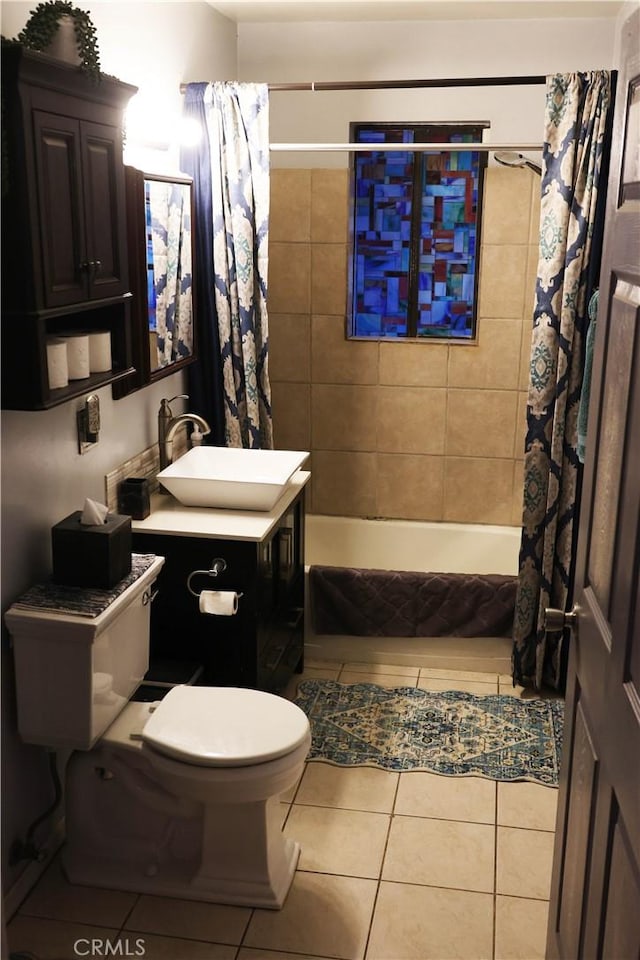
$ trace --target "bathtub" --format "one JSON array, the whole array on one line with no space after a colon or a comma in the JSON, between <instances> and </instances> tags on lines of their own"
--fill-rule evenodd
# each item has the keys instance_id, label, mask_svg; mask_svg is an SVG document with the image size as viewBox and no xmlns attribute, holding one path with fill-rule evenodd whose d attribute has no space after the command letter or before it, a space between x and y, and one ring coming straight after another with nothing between
<instances>
[{"instance_id":1,"label":"bathtub","mask_svg":"<svg viewBox=\"0 0 640 960\"><path fill-rule=\"evenodd\" d=\"M516 527L394 520L378 520L307 514L305 526L305 568L315 565L428 572L517 575L521 530ZM307 659L390 664L506 674L510 673L511 641L505 638L419 637L363 637L318 635L313 632L310 613L307 608L305 646Z\"/></svg>"}]
</instances>

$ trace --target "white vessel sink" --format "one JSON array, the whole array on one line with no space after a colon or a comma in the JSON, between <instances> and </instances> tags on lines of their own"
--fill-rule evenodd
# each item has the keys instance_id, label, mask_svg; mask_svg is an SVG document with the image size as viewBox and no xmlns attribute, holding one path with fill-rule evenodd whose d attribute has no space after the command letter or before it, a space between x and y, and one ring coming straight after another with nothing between
<instances>
[{"instance_id":1,"label":"white vessel sink","mask_svg":"<svg viewBox=\"0 0 640 960\"><path fill-rule=\"evenodd\" d=\"M246 449L201 446L193 448L159 473L157 477L165 489L186 506L262 511L269 511L284 492L288 482L309 456L309 452L297 451Z\"/></svg>"}]
</instances>

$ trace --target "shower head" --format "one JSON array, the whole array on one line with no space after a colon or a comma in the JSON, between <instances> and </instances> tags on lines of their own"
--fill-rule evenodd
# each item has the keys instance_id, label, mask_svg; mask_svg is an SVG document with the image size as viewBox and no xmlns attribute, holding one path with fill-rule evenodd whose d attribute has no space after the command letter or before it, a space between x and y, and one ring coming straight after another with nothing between
<instances>
[{"instance_id":1,"label":"shower head","mask_svg":"<svg viewBox=\"0 0 640 960\"><path fill-rule=\"evenodd\" d=\"M520 153L512 152L494 153L495 160L500 164L511 167L527 167L539 175L541 175L542 171L541 165L530 160Z\"/></svg>"}]
</instances>

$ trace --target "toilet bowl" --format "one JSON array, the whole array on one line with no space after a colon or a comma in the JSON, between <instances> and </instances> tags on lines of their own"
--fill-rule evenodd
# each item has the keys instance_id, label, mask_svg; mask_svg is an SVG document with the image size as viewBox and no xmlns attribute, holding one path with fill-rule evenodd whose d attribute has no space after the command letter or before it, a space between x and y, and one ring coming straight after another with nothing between
<instances>
[{"instance_id":1,"label":"toilet bowl","mask_svg":"<svg viewBox=\"0 0 640 960\"><path fill-rule=\"evenodd\" d=\"M311 740L308 718L295 704L274 694L245 688L175 686L157 703L130 700L148 669L151 589L164 558L135 554L133 581L99 612L93 612L94 595L80 615L47 605L67 603L53 588L24 596L4 614L14 649L19 733L25 742L71 752L66 768L64 866L69 882L201 901L274 908L281 908L292 881L299 855L299 844L283 835L280 796L300 779Z\"/></svg>"},{"instance_id":2,"label":"toilet bowl","mask_svg":"<svg viewBox=\"0 0 640 960\"><path fill-rule=\"evenodd\" d=\"M222 903L281 908L291 883L299 856L299 844L283 835L280 795L294 785L301 776L311 741L307 716L293 703L272 694L248 689L177 686L158 704L130 702L90 752L73 754L67 770L67 842L61 859L70 882Z\"/></svg>"}]
</instances>

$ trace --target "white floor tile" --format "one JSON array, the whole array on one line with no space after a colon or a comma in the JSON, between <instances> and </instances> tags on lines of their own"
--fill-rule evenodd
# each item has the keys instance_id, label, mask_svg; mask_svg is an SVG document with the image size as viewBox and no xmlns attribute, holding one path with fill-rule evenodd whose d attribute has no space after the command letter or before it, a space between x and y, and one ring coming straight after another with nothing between
<instances>
[{"instance_id":1,"label":"white floor tile","mask_svg":"<svg viewBox=\"0 0 640 960\"><path fill-rule=\"evenodd\" d=\"M489 696L497 693L497 682L484 682L455 678L443 679L427 678L419 678L417 685L418 688L428 691L440 692L452 690L470 693L479 696Z\"/></svg>"},{"instance_id":2,"label":"white floor tile","mask_svg":"<svg viewBox=\"0 0 640 960\"><path fill-rule=\"evenodd\" d=\"M240 944L251 914L251 908L228 906L194 901L142 895L125 923L125 929L129 931L140 931L180 938L189 938L223 944Z\"/></svg>"},{"instance_id":3,"label":"white floor tile","mask_svg":"<svg viewBox=\"0 0 640 960\"><path fill-rule=\"evenodd\" d=\"M496 900L496 927L495 960L544 960L545 955L548 906L547 901L498 896Z\"/></svg>"},{"instance_id":4,"label":"white floor tile","mask_svg":"<svg viewBox=\"0 0 640 960\"><path fill-rule=\"evenodd\" d=\"M296 803L384 813L391 813L393 806L399 777L399 773L366 767L343 767L319 761L308 762L295 799Z\"/></svg>"},{"instance_id":5,"label":"white floor tile","mask_svg":"<svg viewBox=\"0 0 640 960\"><path fill-rule=\"evenodd\" d=\"M348 662L343 665L343 669L348 672L356 672L372 674L386 674L417 679L419 672L418 667L382 663L360 662Z\"/></svg>"},{"instance_id":6,"label":"white floor tile","mask_svg":"<svg viewBox=\"0 0 640 960\"><path fill-rule=\"evenodd\" d=\"M383 867L382 878L389 881L398 881L482 892L492 892L494 888L494 857L495 829L493 825L397 816L392 821Z\"/></svg>"},{"instance_id":7,"label":"white floor tile","mask_svg":"<svg viewBox=\"0 0 640 960\"><path fill-rule=\"evenodd\" d=\"M492 960L493 897L488 894L413 885L408 883L381 882L365 960L454 960Z\"/></svg>"},{"instance_id":8,"label":"white floor tile","mask_svg":"<svg viewBox=\"0 0 640 960\"><path fill-rule=\"evenodd\" d=\"M236 946L211 943L193 939L182 939L146 934L142 934L144 954L137 954L147 960L235 960L237 950ZM129 957L136 956L133 945L130 949ZM119 956L127 956L126 952ZM76 955L73 960L78 960Z\"/></svg>"},{"instance_id":9,"label":"white floor tile","mask_svg":"<svg viewBox=\"0 0 640 960\"><path fill-rule=\"evenodd\" d=\"M428 678L439 679L445 679L468 680L489 683L495 683L497 679L497 674L489 672L469 671L439 668L420 668L420 679Z\"/></svg>"},{"instance_id":10,"label":"white floor tile","mask_svg":"<svg viewBox=\"0 0 640 960\"><path fill-rule=\"evenodd\" d=\"M342 960L362 960L364 953L378 883L373 880L309 873L298 871L283 907L281 911L255 910L243 943L246 947L260 947L274 951L293 952L338 958Z\"/></svg>"},{"instance_id":11,"label":"white floor tile","mask_svg":"<svg viewBox=\"0 0 640 960\"><path fill-rule=\"evenodd\" d=\"M63 875L59 859L55 859L20 909L21 914L95 925L118 928L124 923L139 894L70 884Z\"/></svg>"},{"instance_id":12,"label":"white floor tile","mask_svg":"<svg viewBox=\"0 0 640 960\"><path fill-rule=\"evenodd\" d=\"M496 808L496 783L492 780L479 777L450 777L424 772L408 772L401 774L394 810L395 814L411 816L494 824Z\"/></svg>"},{"instance_id":13,"label":"white floor tile","mask_svg":"<svg viewBox=\"0 0 640 960\"><path fill-rule=\"evenodd\" d=\"M348 684L366 683L389 688L404 687L416 687L416 678L374 672L368 673L343 670L340 674L338 682Z\"/></svg>"},{"instance_id":14,"label":"white floor tile","mask_svg":"<svg viewBox=\"0 0 640 960\"><path fill-rule=\"evenodd\" d=\"M524 898L547 900L550 894L551 871L553 854L554 834L550 832L520 829L498 826L497 831L497 868L496 893Z\"/></svg>"},{"instance_id":15,"label":"white floor tile","mask_svg":"<svg viewBox=\"0 0 640 960\"><path fill-rule=\"evenodd\" d=\"M306 806L294 804L290 812L285 828L285 834L300 843L301 849L299 870L375 879L379 876L389 828L390 819L389 815L326 807Z\"/></svg>"},{"instance_id":16,"label":"white floor tile","mask_svg":"<svg viewBox=\"0 0 640 960\"><path fill-rule=\"evenodd\" d=\"M558 796L558 788L522 781L520 782L498 783L497 823L500 825L548 831L555 831Z\"/></svg>"},{"instance_id":17,"label":"white floor tile","mask_svg":"<svg viewBox=\"0 0 640 960\"><path fill-rule=\"evenodd\" d=\"M116 944L118 940L118 929L113 929L63 921L22 915L17 915L9 924L7 930L8 947L11 953L19 953L35 957L39 960L78 960L78 951L73 948L80 942L83 949L85 941L90 944L93 939L102 942L109 941Z\"/></svg>"}]
</instances>

